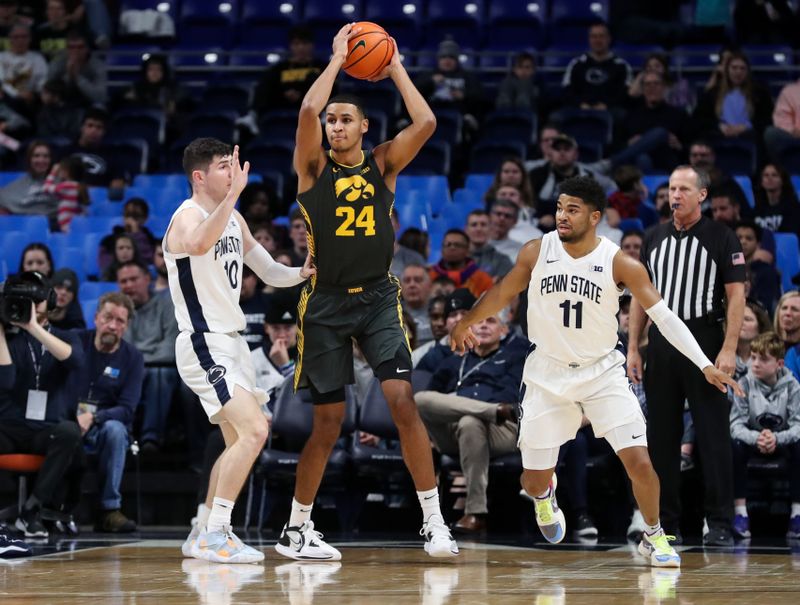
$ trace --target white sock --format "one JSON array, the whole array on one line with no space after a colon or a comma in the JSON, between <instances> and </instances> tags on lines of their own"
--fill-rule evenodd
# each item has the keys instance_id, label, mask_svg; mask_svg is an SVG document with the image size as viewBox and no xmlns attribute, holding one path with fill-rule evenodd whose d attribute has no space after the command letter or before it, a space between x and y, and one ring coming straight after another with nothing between
<instances>
[{"instance_id":1,"label":"white sock","mask_svg":"<svg viewBox=\"0 0 800 605\"><path fill-rule=\"evenodd\" d=\"M207 532L223 531L223 527L231 525L231 515L235 502L221 498L215 497L213 500L213 506L208 517L207 528Z\"/></svg>"},{"instance_id":2,"label":"white sock","mask_svg":"<svg viewBox=\"0 0 800 605\"><path fill-rule=\"evenodd\" d=\"M744 517L748 517L748 513L746 505L737 505L734 507L735 515L740 515ZM800 512L797 513L800 514Z\"/></svg>"},{"instance_id":3,"label":"white sock","mask_svg":"<svg viewBox=\"0 0 800 605\"><path fill-rule=\"evenodd\" d=\"M198 504L196 518L197 522L197 526L202 529L208 525L209 517L211 509L206 506L205 503Z\"/></svg>"},{"instance_id":4,"label":"white sock","mask_svg":"<svg viewBox=\"0 0 800 605\"><path fill-rule=\"evenodd\" d=\"M649 536L654 536L658 535L663 532L660 522L661 521L657 521L655 525L648 525L645 520L645 533Z\"/></svg>"},{"instance_id":5,"label":"white sock","mask_svg":"<svg viewBox=\"0 0 800 605\"><path fill-rule=\"evenodd\" d=\"M439 494L437 487L426 491L416 491L423 513L423 520L426 524L432 516L437 515L443 522L443 517L440 510Z\"/></svg>"},{"instance_id":6,"label":"white sock","mask_svg":"<svg viewBox=\"0 0 800 605\"><path fill-rule=\"evenodd\" d=\"M302 504L293 498L292 503L289 523L288 524L289 527L298 527L310 519L313 503L309 505Z\"/></svg>"},{"instance_id":7,"label":"white sock","mask_svg":"<svg viewBox=\"0 0 800 605\"><path fill-rule=\"evenodd\" d=\"M800 516L800 503L796 502L793 502L791 506L791 511L790 515L791 517Z\"/></svg>"}]
</instances>

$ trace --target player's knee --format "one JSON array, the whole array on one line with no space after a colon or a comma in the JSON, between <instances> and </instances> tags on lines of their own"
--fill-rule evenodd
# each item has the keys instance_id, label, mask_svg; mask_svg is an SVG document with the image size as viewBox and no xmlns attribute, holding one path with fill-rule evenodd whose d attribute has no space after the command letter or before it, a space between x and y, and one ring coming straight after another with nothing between
<instances>
[{"instance_id":1,"label":"player's knee","mask_svg":"<svg viewBox=\"0 0 800 605\"><path fill-rule=\"evenodd\" d=\"M417 406L412 397L404 396L399 396L394 401L389 403L390 409L392 413L393 419L399 430L402 431L413 426L419 419L419 414L417 410Z\"/></svg>"},{"instance_id":2,"label":"player's knee","mask_svg":"<svg viewBox=\"0 0 800 605\"><path fill-rule=\"evenodd\" d=\"M313 438L320 442L333 444L338 438L340 434L345 412L344 405L334 406L325 405L315 408L313 428Z\"/></svg>"},{"instance_id":3,"label":"player's knee","mask_svg":"<svg viewBox=\"0 0 800 605\"><path fill-rule=\"evenodd\" d=\"M644 480L649 478L655 474L652 464L646 449L637 447L635 448L627 448L628 450L625 454L626 458L625 463L625 467L629 476L633 480Z\"/></svg>"}]
</instances>

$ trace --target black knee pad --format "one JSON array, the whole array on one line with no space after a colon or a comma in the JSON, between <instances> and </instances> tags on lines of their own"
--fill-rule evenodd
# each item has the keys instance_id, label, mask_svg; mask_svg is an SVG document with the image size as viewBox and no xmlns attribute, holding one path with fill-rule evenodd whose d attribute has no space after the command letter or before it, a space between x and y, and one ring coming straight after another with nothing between
<instances>
[{"instance_id":1,"label":"black knee pad","mask_svg":"<svg viewBox=\"0 0 800 605\"><path fill-rule=\"evenodd\" d=\"M313 404L315 405L336 403L345 402L345 391L344 387L325 393L320 393L313 384L309 382L309 386Z\"/></svg>"},{"instance_id":2,"label":"black knee pad","mask_svg":"<svg viewBox=\"0 0 800 605\"><path fill-rule=\"evenodd\" d=\"M403 380L411 383L412 360L408 348L399 346L393 359L382 363L374 370L375 376L382 382L386 380L395 379Z\"/></svg>"}]
</instances>

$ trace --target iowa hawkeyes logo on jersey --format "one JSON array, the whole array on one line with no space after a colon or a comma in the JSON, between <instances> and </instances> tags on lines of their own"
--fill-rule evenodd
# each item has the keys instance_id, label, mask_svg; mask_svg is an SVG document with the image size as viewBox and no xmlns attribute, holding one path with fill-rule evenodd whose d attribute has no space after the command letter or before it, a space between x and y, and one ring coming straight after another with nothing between
<instances>
[{"instance_id":1,"label":"iowa hawkeyes logo on jersey","mask_svg":"<svg viewBox=\"0 0 800 605\"><path fill-rule=\"evenodd\" d=\"M353 202L361 198L366 200L372 198L375 192L373 184L368 183L360 174L348 177L342 177L336 180L335 185L335 194L338 199L344 194L346 201Z\"/></svg>"}]
</instances>

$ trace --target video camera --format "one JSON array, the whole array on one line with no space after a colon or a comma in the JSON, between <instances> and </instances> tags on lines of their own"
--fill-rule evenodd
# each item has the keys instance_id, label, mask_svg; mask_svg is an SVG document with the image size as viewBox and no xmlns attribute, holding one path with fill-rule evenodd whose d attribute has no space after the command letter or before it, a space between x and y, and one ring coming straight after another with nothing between
<instances>
[{"instance_id":1,"label":"video camera","mask_svg":"<svg viewBox=\"0 0 800 605\"><path fill-rule=\"evenodd\" d=\"M0 288L0 320L7 326L10 322L27 323L31 318L31 303L37 304L47 300L47 309L52 311L56 306L56 292L51 288L44 275L33 270L21 273L9 276Z\"/></svg>"}]
</instances>

